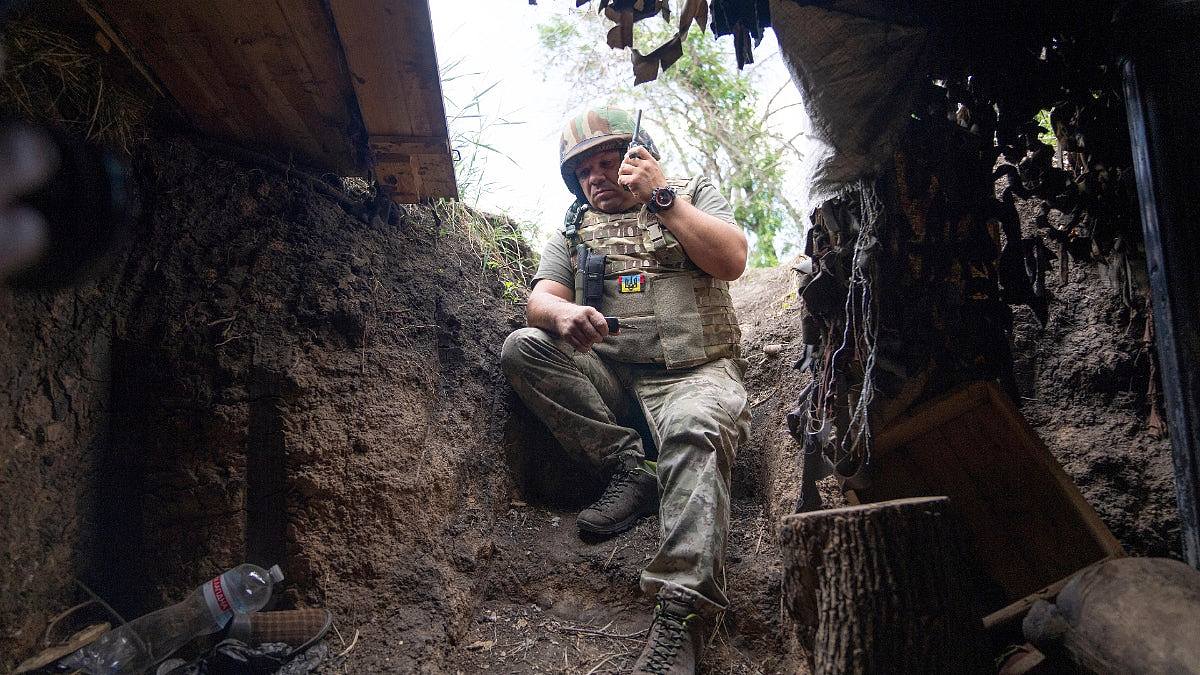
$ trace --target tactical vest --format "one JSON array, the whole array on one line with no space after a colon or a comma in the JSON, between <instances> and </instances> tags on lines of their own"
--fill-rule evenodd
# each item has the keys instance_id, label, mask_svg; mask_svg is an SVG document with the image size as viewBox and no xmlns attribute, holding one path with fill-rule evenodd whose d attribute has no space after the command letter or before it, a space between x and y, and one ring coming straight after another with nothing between
<instances>
[{"instance_id":1,"label":"tactical vest","mask_svg":"<svg viewBox=\"0 0 1200 675\"><path fill-rule=\"evenodd\" d=\"M727 283L700 270L688 257L674 236L660 223L657 216L645 209L608 215L588 208L564 233L572 245L572 264L575 270L575 300L583 305L583 275L574 252L575 245L584 244L590 252L605 255L604 291L599 310L607 316L618 316L623 330L592 347L599 355L620 362L662 364L669 369L693 367L719 358L739 356L741 335ZM677 200L691 202L701 181L697 179L667 181L677 191Z\"/></svg>"}]
</instances>

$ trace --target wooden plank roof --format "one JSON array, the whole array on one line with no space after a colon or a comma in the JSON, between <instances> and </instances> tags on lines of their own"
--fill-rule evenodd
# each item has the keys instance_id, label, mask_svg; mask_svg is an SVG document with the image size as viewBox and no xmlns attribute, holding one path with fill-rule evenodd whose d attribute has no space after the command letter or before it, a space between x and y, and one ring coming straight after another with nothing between
<instances>
[{"instance_id":1,"label":"wooden plank roof","mask_svg":"<svg viewBox=\"0 0 1200 675\"><path fill-rule=\"evenodd\" d=\"M296 160L339 175L360 175L372 170L382 185L392 188L395 200L409 203L435 197L457 197L427 0L332 0L328 7L320 0L209 0L205 2L146 2L142 0L96 0L105 20L141 64L149 69L199 129L215 137Z\"/></svg>"},{"instance_id":2,"label":"wooden plank roof","mask_svg":"<svg viewBox=\"0 0 1200 675\"><path fill-rule=\"evenodd\" d=\"M414 200L425 194L443 195L456 192L452 163L448 161L448 134L437 67L421 66L435 55L429 7L424 0L332 0L330 4L342 41L363 122L368 132L371 157L379 181L396 188L398 196L406 200ZM390 27L408 27L405 32Z\"/></svg>"}]
</instances>

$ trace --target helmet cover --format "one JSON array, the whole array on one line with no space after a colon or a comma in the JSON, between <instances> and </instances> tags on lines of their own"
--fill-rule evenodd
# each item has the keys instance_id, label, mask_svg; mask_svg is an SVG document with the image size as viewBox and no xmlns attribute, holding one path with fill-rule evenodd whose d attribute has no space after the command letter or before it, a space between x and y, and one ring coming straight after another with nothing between
<instances>
[{"instance_id":1,"label":"helmet cover","mask_svg":"<svg viewBox=\"0 0 1200 675\"><path fill-rule=\"evenodd\" d=\"M575 165L584 157L599 151L615 149L624 152L632 139L635 123L634 115L625 109L602 107L588 110L569 120L562 131L559 150L561 175L568 189L580 200L587 201L574 174ZM646 148L655 159L661 159L658 151L644 126L639 130L638 144Z\"/></svg>"}]
</instances>

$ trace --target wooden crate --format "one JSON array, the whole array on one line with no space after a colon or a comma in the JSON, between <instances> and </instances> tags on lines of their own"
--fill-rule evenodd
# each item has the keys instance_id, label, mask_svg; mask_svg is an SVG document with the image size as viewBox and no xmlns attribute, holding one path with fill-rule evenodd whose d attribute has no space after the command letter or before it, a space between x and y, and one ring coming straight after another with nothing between
<instances>
[{"instance_id":1,"label":"wooden crate","mask_svg":"<svg viewBox=\"0 0 1200 675\"><path fill-rule=\"evenodd\" d=\"M966 541L988 577L1002 588L1006 603L1014 603L1104 558L1122 555L1121 546L1008 397L992 383L975 382L915 409L911 414L896 421L875 438L873 482L869 487L846 494L853 504L911 497L948 495L962 521Z\"/></svg>"}]
</instances>

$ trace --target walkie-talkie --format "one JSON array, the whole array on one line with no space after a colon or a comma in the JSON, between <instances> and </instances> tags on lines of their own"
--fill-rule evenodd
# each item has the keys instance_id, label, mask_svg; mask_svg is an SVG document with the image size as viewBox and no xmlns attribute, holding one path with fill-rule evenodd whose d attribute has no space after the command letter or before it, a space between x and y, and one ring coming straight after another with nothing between
<instances>
[{"instance_id":1,"label":"walkie-talkie","mask_svg":"<svg viewBox=\"0 0 1200 675\"><path fill-rule=\"evenodd\" d=\"M638 108L637 112L633 134L626 154L627 154L635 148L639 146L638 137L640 134L640 127L642 115L642 110Z\"/></svg>"},{"instance_id":2,"label":"walkie-talkie","mask_svg":"<svg viewBox=\"0 0 1200 675\"><path fill-rule=\"evenodd\" d=\"M626 158L628 158L633 149L640 146L638 142L638 137L640 134L640 127L642 115L642 110L638 109L637 111L634 130L629 145L625 154ZM622 185L627 192L632 192L628 185Z\"/></svg>"}]
</instances>

